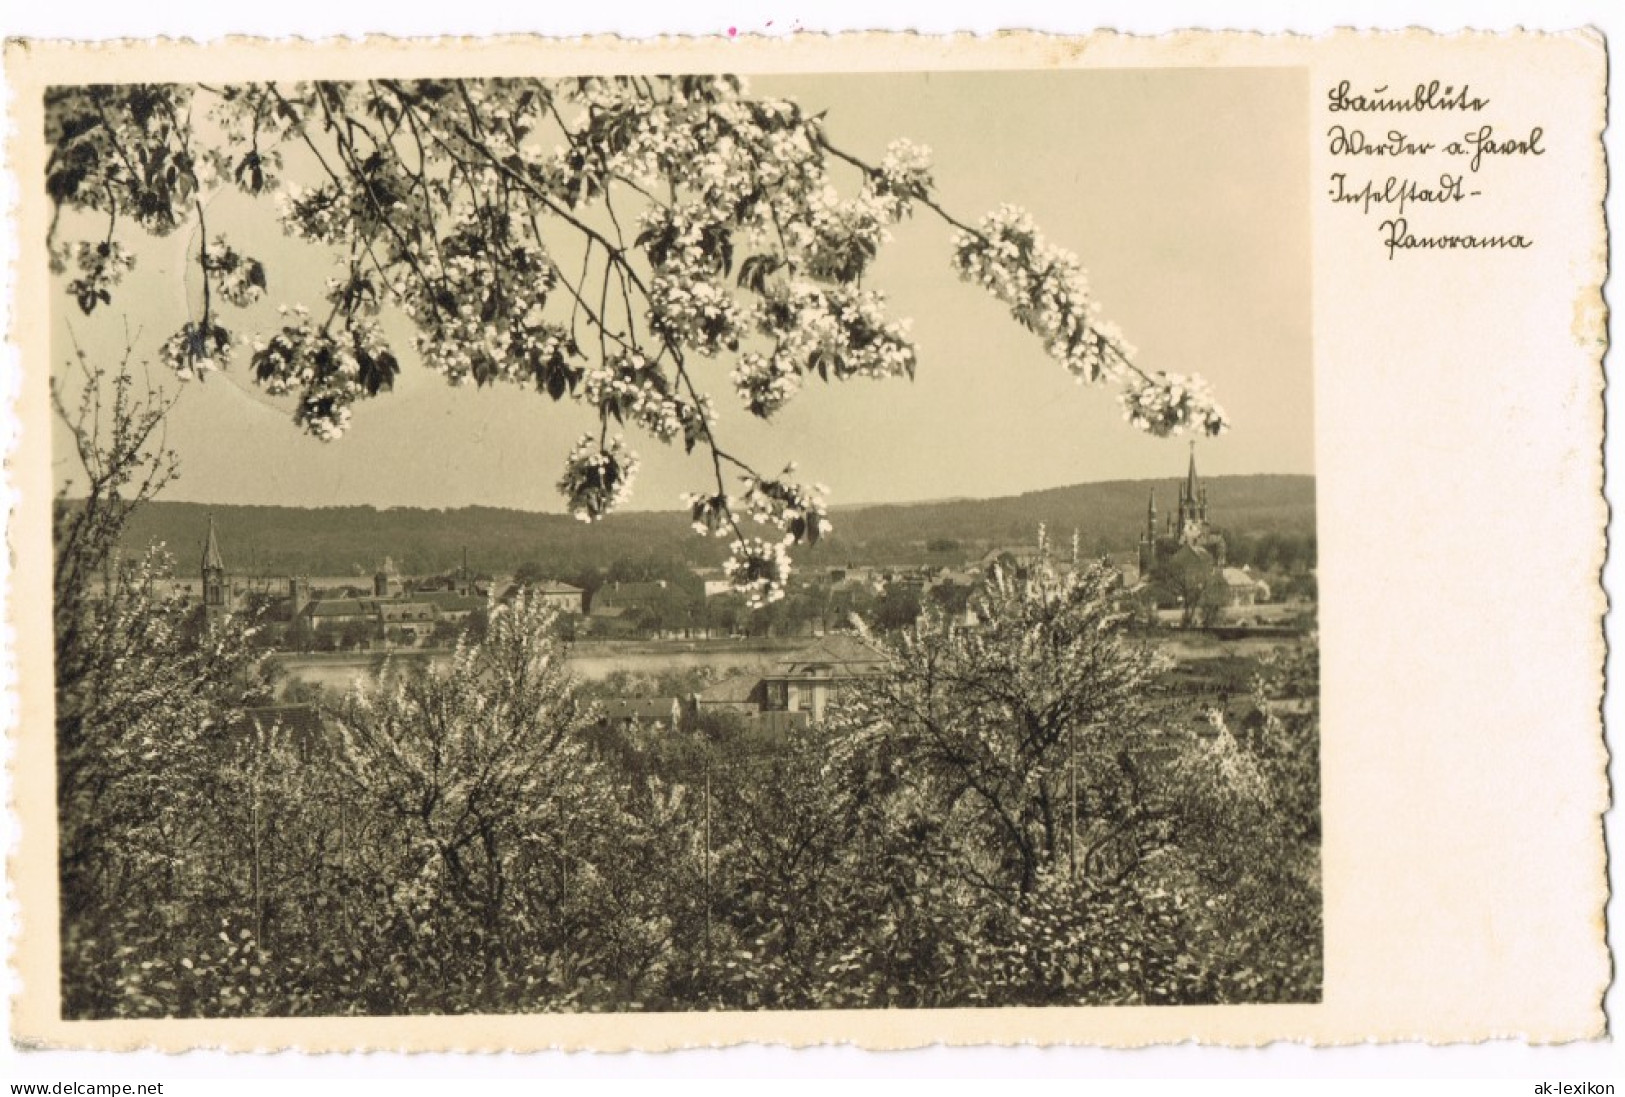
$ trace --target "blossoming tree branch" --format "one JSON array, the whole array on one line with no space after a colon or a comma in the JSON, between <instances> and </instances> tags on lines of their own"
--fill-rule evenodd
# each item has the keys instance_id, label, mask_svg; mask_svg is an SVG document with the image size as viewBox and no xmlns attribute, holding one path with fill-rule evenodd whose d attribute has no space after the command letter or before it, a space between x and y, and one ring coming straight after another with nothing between
<instances>
[{"instance_id":1,"label":"blossoming tree branch","mask_svg":"<svg viewBox=\"0 0 1625 1097\"><path fill-rule=\"evenodd\" d=\"M766 476L723 445L719 403L770 420L813 375L823 382L913 375L918 361L905 321L888 318L884 294L863 279L894 224L923 207L949 227L952 269L1000 300L1079 383L1115 385L1129 423L1152 434L1224 431L1226 420L1201 378L1141 369L1130 346L1100 317L1078 257L1047 242L1024 211L1006 205L970 225L939 203L927 149L899 139L876 164L830 143L821 120L787 100L750 98L741 79L725 76L58 87L48 94L49 192L55 206L105 217L105 232L86 240L52 239L53 262L75 273L67 289L86 313L107 305L135 259L119 238L127 221L161 237L185 226L196 236L201 309L164 343L160 357L185 380L222 368L245 349L254 378L270 393L294 395L297 425L326 441L345 433L355 403L389 389L402 361L378 322L382 309L398 309L411 323L419 359L454 385L514 382L595 408L599 426L578 440L557 483L573 515L599 520L627 498L639 463L623 429L709 456L708 483L685 498L698 531L732 539L728 575L756 606L784 595L790 548L829 532L825 488L796 482L794 467ZM251 335L234 327L232 313L256 302L274 285L268 268L207 223L208 198L223 186L274 199L286 232L330 248L335 262L316 308L285 304L280 328Z\"/></svg>"}]
</instances>

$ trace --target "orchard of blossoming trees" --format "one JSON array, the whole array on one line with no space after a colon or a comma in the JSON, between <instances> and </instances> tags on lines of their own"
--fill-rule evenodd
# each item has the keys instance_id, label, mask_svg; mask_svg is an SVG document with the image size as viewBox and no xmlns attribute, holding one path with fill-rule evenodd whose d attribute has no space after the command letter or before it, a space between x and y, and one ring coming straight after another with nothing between
<instances>
[{"instance_id":1,"label":"orchard of blossoming trees","mask_svg":"<svg viewBox=\"0 0 1625 1097\"><path fill-rule=\"evenodd\" d=\"M796 482L794 467L763 474L724 446L718 407L727 404L770 420L808 381L912 376L918 364L907 321L889 317L884 294L864 279L894 224L922 209L947 226L946 257L960 277L997 297L1079 383L1116 385L1127 421L1152 434L1224 431L1227 421L1201 379L1140 369L1133 350L1100 316L1077 257L1047 241L1025 212L1006 205L973 222L958 219L939 202L927 149L900 139L876 157L835 147L820 120L786 100L753 98L737 77L613 78L92 86L53 89L47 100L48 192L57 208L106 219L95 239L52 239L53 262L73 276L67 290L85 312L110 305L134 258L120 234L127 223L152 234L193 233L200 310L163 343L162 361L186 379L245 360L266 391L295 396L297 425L326 440L349 428L354 403L389 389L406 355L387 338L381 315L395 309L409 321L418 359L453 385L514 382L595 408L600 428L579 438L557 483L573 514L592 522L627 499L639 463L624 428L709 457L705 486L686 497L697 530L732 539L729 577L757 605L783 597L791 545L815 542L828 528L825 488ZM208 223L208 197L226 187L275 203L285 232L329 248L333 267L323 286L291 282ZM284 302L277 330L243 331L231 313L271 293ZM701 360L719 360L731 393L707 392Z\"/></svg>"},{"instance_id":2,"label":"orchard of blossoming trees","mask_svg":"<svg viewBox=\"0 0 1625 1097\"><path fill-rule=\"evenodd\" d=\"M59 572L57 767L62 1015L74 1019L1315 1002L1322 991L1317 686L1313 644L1256 663L1256 720L1234 726L1214 712L1210 734L1170 734L1165 660L1131 634L1120 574L1099 563L1054 561L1044 546L1025 575L995 574L972 599L984 627L968 630L932 609L905 635L870 641L879 667L817 721L769 737L726 722L615 728L567 669L556 608L522 594L493 608L483 637L463 640L441 667L406 662L324 705L318 729L305 706L274 706L266 656L252 647L254 621L234 616L199 631L192 607L164 593L161 559L118 567L116 527L130 512L95 478L100 523L74 523L75 508L59 508L59 547L83 567ZM167 464L139 431L156 410L135 392L122 399L135 432L80 437L93 464L161 486ZM88 598L70 574L106 570L112 596Z\"/></svg>"},{"instance_id":3,"label":"orchard of blossoming trees","mask_svg":"<svg viewBox=\"0 0 1625 1097\"><path fill-rule=\"evenodd\" d=\"M55 531L56 781L62 1013L68 1019L1315 1002L1322 990L1317 654L1312 638L1248 662L1251 703L1239 713L1225 696L1192 731L1192 695L1134 627L1135 605L1116 568L1040 548L1022 569L995 568L968 600L977 624L929 605L909 629L866 639L873 663L817 718L770 730L729 712L618 726L569 670L559 609L522 592L492 605L481 633L464 636L441 665L403 659L338 697L279 704L275 663L254 639L264 620L243 612L208 623L204 607L174 592L162 552L120 557L128 521L176 472L160 430L171 399L120 369L87 363L73 387L58 378L57 409L85 472L84 495L58 500Z\"/></svg>"}]
</instances>

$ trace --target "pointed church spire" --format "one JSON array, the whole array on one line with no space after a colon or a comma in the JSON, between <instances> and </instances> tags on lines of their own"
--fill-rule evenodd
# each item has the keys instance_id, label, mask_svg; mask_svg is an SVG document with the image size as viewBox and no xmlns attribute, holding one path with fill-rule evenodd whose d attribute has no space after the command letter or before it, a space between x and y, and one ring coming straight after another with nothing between
<instances>
[{"instance_id":1,"label":"pointed church spire","mask_svg":"<svg viewBox=\"0 0 1625 1097\"><path fill-rule=\"evenodd\" d=\"M225 567L217 540L214 520L211 512L208 521L208 531L203 558L203 568L224 571Z\"/></svg>"},{"instance_id":2,"label":"pointed church spire","mask_svg":"<svg viewBox=\"0 0 1625 1097\"><path fill-rule=\"evenodd\" d=\"M1155 501L1155 490L1153 486L1149 492L1145 531L1141 536L1139 550L1139 569L1142 575L1148 575L1157 568L1157 515Z\"/></svg>"},{"instance_id":3,"label":"pointed church spire","mask_svg":"<svg viewBox=\"0 0 1625 1097\"><path fill-rule=\"evenodd\" d=\"M232 596L224 562L218 543L213 517L210 513L207 538L204 548L201 572L203 601L207 621L212 626L230 613Z\"/></svg>"},{"instance_id":4,"label":"pointed church spire","mask_svg":"<svg viewBox=\"0 0 1625 1097\"><path fill-rule=\"evenodd\" d=\"M1190 442L1190 455L1186 489L1189 498L1193 501L1197 498L1199 491L1199 481L1195 458L1195 451L1196 443L1193 438Z\"/></svg>"}]
</instances>

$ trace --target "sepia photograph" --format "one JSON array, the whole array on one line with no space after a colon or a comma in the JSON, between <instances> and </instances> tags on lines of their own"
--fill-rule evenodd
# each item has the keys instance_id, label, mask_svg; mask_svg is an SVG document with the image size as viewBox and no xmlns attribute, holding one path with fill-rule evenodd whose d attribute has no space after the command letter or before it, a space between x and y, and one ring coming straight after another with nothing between
<instances>
[{"instance_id":1,"label":"sepia photograph","mask_svg":"<svg viewBox=\"0 0 1625 1097\"><path fill-rule=\"evenodd\" d=\"M1299 67L393 78L384 68L368 79L51 84L42 108L48 211L58 943L62 1020L1319 1003L1324 982L1315 427L1311 346L1308 75Z\"/></svg>"},{"instance_id":2,"label":"sepia photograph","mask_svg":"<svg viewBox=\"0 0 1625 1097\"><path fill-rule=\"evenodd\" d=\"M871 1051L931 1048L940 1070L979 1050L1056 1071L1149 1045L1313 1065L1354 1045L1591 1044L1609 1032L1605 567L1606 47L1599 32L827 35L742 20L687 39L500 37L6 43L16 204L7 623L12 1035L19 1062L154 1063L153 1084L263 1052L264 1086L314 1070L524 1071L525 1052L587 1074L611 1051L633 1072L661 1060L909 1064Z\"/></svg>"}]
</instances>

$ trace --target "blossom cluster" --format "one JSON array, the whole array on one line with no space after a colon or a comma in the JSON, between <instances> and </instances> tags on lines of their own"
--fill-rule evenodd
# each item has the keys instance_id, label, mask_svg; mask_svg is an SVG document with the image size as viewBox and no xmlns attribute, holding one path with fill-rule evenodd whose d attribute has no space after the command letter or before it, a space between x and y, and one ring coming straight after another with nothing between
<instances>
[{"instance_id":1,"label":"blossom cluster","mask_svg":"<svg viewBox=\"0 0 1625 1097\"><path fill-rule=\"evenodd\" d=\"M692 527L699 534L735 539L725 569L732 588L746 597L747 603L754 609L784 598L792 566L788 551L796 542L815 543L833 529L827 517L827 488L817 484L809 486L794 482L795 466L791 463L776 480L746 474L744 495L738 500L724 493L692 493L681 496L689 508ZM774 539L741 536L735 520L736 503L757 523L774 527L781 533Z\"/></svg>"},{"instance_id":2,"label":"blossom cluster","mask_svg":"<svg viewBox=\"0 0 1625 1097\"><path fill-rule=\"evenodd\" d=\"M671 384L658 365L638 352L614 356L584 373L581 398L602 412L613 415L620 421L631 421L667 444L681 438L690 449L706 435L712 419L709 403L702 395L698 404L683 400L671 392Z\"/></svg>"},{"instance_id":3,"label":"blossom cluster","mask_svg":"<svg viewBox=\"0 0 1625 1097\"><path fill-rule=\"evenodd\" d=\"M725 493L685 493L680 498L689 507L692 527L695 532L703 536L726 537L733 533L733 499Z\"/></svg>"},{"instance_id":4,"label":"blossom cluster","mask_svg":"<svg viewBox=\"0 0 1625 1097\"><path fill-rule=\"evenodd\" d=\"M253 346L252 366L257 381L275 396L297 391L300 397L294 415L296 422L314 436L329 442L342 436L350 424L353 402L391 384L397 365L378 323L358 316L348 317L341 336L313 323L305 306L280 307L285 323L281 329Z\"/></svg>"},{"instance_id":5,"label":"blossom cluster","mask_svg":"<svg viewBox=\"0 0 1625 1097\"><path fill-rule=\"evenodd\" d=\"M350 426L354 393L340 382L329 381L317 389L308 390L301 396L295 412L295 420L314 436L324 441L334 441L343 436Z\"/></svg>"},{"instance_id":6,"label":"blossom cluster","mask_svg":"<svg viewBox=\"0 0 1625 1097\"><path fill-rule=\"evenodd\" d=\"M760 186L788 194L804 193L821 183L825 173L821 156L815 144L818 126L815 120L803 121L796 105L786 100L762 100L755 105L754 117L763 130L754 171L755 180Z\"/></svg>"},{"instance_id":7,"label":"blossom cluster","mask_svg":"<svg viewBox=\"0 0 1625 1097\"><path fill-rule=\"evenodd\" d=\"M954 238L953 266L963 279L979 285L1009 306L1016 321L1041 336L1047 353L1083 382L1095 383L1108 374L1117 375L1131 362L1131 350L1110 330L1097 323L1098 305L1092 298L1084 271L1075 253L1048 245L1025 210L1006 204L983 218L976 232L959 231Z\"/></svg>"},{"instance_id":8,"label":"blossom cluster","mask_svg":"<svg viewBox=\"0 0 1625 1097\"><path fill-rule=\"evenodd\" d=\"M235 340L232 334L222 327L209 321L199 322L188 321L162 344L159 351L159 359L182 380L191 380L222 368L224 360L228 359Z\"/></svg>"},{"instance_id":9,"label":"blossom cluster","mask_svg":"<svg viewBox=\"0 0 1625 1097\"><path fill-rule=\"evenodd\" d=\"M386 238L393 241L416 236L423 225L431 225L424 190L396 156L371 155L362 160L347 160L343 177L309 189L287 182L274 196L280 222L293 235L319 243L335 244L351 242L353 236Z\"/></svg>"},{"instance_id":10,"label":"blossom cluster","mask_svg":"<svg viewBox=\"0 0 1625 1097\"><path fill-rule=\"evenodd\" d=\"M1159 437L1177 434L1189 429L1208 435L1217 435L1228 429L1229 424L1225 412L1215 401L1208 383L1198 375L1188 376L1159 372L1146 378L1134 377L1119 396L1125 420L1138 429Z\"/></svg>"},{"instance_id":11,"label":"blossom cluster","mask_svg":"<svg viewBox=\"0 0 1625 1097\"><path fill-rule=\"evenodd\" d=\"M804 280L790 284L783 299L771 299L761 313L763 330L780 338L776 353L805 367L821 368L839 378L858 376L880 378L912 374L916 360L915 350L909 339L909 321L888 322L884 313L885 297L882 292L842 286L826 287Z\"/></svg>"},{"instance_id":12,"label":"blossom cluster","mask_svg":"<svg viewBox=\"0 0 1625 1097\"><path fill-rule=\"evenodd\" d=\"M663 273L655 276L650 284L648 317L651 330L671 344L692 347L704 356L713 356L722 350L737 350L739 341L739 308L732 294L713 280L705 277L683 277Z\"/></svg>"},{"instance_id":13,"label":"blossom cluster","mask_svg":"<svg viewBox=\"0 0 1625 1097\"><path fill-rule=\"evenodd\" d=\"M77 301L82 311L88 314L99 304L110 303L112 290L135 265L135 257L116 241L108 240L100 242L80 241L75 248L77 264L82 276L70 282L67 290Z\"/></svg>"},{"instance_id":14,"label":"blossom cluster","mask_svg":"<svg viewBox=\"0 0 1625 1097\"><path fill-rule=\"evenodd\" d=\"M698 205L723 219L745 223L757 216L756 201L768 192L785 197L803 194L807 188L823 185L824 172L814 124L803 118L797 105L785 100L740 101L737 87L718 80L705 87L675 88L671 102L652 108L634 107L637 123L624 149L606 158L609 167L646 185L666 178L693 192Z\"/></svg>"},{"instance_id":15,"label":"blossom cluster","mask_svg":"<svg viewBox=\"0 0 1625 1097\"><path fill-rule=\"evenodd\" d=\"M784 541L768 541L758 538L743 538L735 541L730 554L724 564L724 570L733 589L743 594L749 607L756 609L780 600L785 596L791 565Z\"/></svg>"},{"instance_id":16,"label":"blossom cluster","mask_svg":"<svg viewBox=\"0 0 1625 1097\"><path fill-rule=\"evenodd\" d=\"M286 230L293 235L317 243L335 245L342 241L350 220L349 204L337 186L326 184L313 188L306 188L296 183L290 183L277 192L275 199L279 220Z\"/></svg>"},{"instance_id":17,"label":"blossom cluster","mask_svg":"<svg viewBox=\"0 0 1625 1097\"><path fill-rule=\"evenodd\" d=\"M751 351L743 355L729 377L746 408L758 417L770 418L801 388L802 374L815 371L822 379L912 377L917 363L916 350L909 336L910 321L887 321L884 293L843 285L825 286L804 278L770 287L755 311L757 329L777 340L770 356Z\"/></svg>"},{"instance_id":18,"label":"blossom cluster","mask_svg":"<svg viewBox=\"0 0 1625 1097\"><path fill-rule=\"evenodd\" d=\"M730 379L750 413L764 419L770 418L800 390L802 382L801 374L795 364L783 355L765 356L755 352L748 352L740 357L737 367L730 373Z\"/></svg>"},{"instance_id":19,"label":"blossom cluster","mask_svg":"<svg viewBox=\"0 0 1625 1097\"><path fill-rule=\"evenodd\" d=\"M926 197L935 185L931 173L931 148L903 139L897 139L890 143L876 175L870 178L869 184L876 192L891 199L894 205L892 220L898 220L911 213L913 199Z\"/></svg>"},{"instance_id":20,"label":"blossom cluster","mask_svg":"<svg viewBox=\"0 0 1625 1097\"><path fill-rule=\"evenodd\" d=\"M735 90L723 84L695 97L675 96L671 102L646 106L622 127L629 132L614 151L602 155L605 177L619 176L647 187L658 181L671 183L688 201L668 208L656 203L645 216L645 236L663 241L649 256L656 267L685 280L724 269L736 230L756 240L768 240L784 250L791 266L830 280L855 281L888 236L887 227L906 212L908 199L924 187L922 158L912 147L900 148L886 171L873 173L858 196L844 202L829 182L816 119L805 119L796 105L783 100L739 101ZM601 118L559 155L579 154L584 136L590 149L604 122Z\"/></svg>"},{"instance_id":21,"label":"blossom cluster","mask_svg":"<svg viewBox=\"0 0 1625 1097\"><path fill-rule=\"evenodd\" d=\"M419 326L415 342L427 365L453 385L520 379L533 374L536 364L554 360L567 338L558 327L542 320L549 292L556 283L557 271L545 254L509 243L499 265L487 254L498 249L467 222L459 231L442 242L435 255L438 277L428 286L418 279L398 281L395 289L404 299L403 309Z\"/></svg>"},{"instance_id":22,"label":"blossom cluster","mask_svg":"<svg viewBox=\"0 0 1625 1097\"><path fill-rule=\"evenodd\" d=\"M242 255L232 248L223 237L216 237L204 251L203 264L205 275L226 299L235 306L245 308L259 300L266 290L266 276L263 264L258 260Z\"/></svg>"},{"instance_id":23,"label":"blossom cluster","mask_svg":"<svg viewBox=\"0 0 1625 1097\"><path fill-rule=\"evenodd\" d=\"M806 486L793 482L796 467L793 463L787 466L779 479L772 480L747 476L743 505L753 520L761 524L776 526L784 533L783 541L786 545L802 542L813 544L833 529L827 517L827 502L828 488L821 484Z\"/></svg>"},{"instance_id":24,"label":"blossom cluster","mask_svg":"<svg viewBox=\"0 0 1625 1097\"><path fill-rule=\"evenodd\" d=\"M332 441L343 435L350 422L352 404L364 394L370 395L394 377L395 364L380 327L371 320L351 318L345 330L350 337L347 344L329 335L330 347L318 360L326 366L312 383L307 383L295 415L296 422L321 440Z\"/></svg>"},{"instance_id":25,"label":"blossom cluster","mask_svg":"<svg viewBox=\"0 0 1625 1097\"><path fill-rule=\"evenodd\" d=\"M702 205L724 211L724 217L748 197L752 186L749 174L741 170L761 135L764 118L736 99L742 83L731 77L681 77L667 83L667 97L652 97L624 78L587 78L554 83L554 105L573 104L583 109L565 125L569 143L541 156L532 144L517 150L539 183L572 207L601 194L615 177L651 191L669 182L698 191Z\"/></svg>"},{"instance_id":26,"label":"blossom cluster","mask_svg":"<svg viewBox=\"0 0 1625 1097\"><path fill-rule=\"evenodd\" d=\"M639 461L619 435L603 443L591 433L582 436L567 457L565 470L557 486L566 499L570 513L581 522L597 521L611 512L628 498Z\"/></svg>"},{"instance_id":27,"label":"blossom cluster","mask_svg":"<svg viewBox=\"0 0 1625 1097\"><path fill-rule=\"evenodd\" d=\"M45 92L46 139L52 150L46 180L48 191L56 203L99 212L115 222L127 216L152 235L166 236L188 220L195 207L200 167L186 127L170 121L188 117L195 89L193 85L174 83L121 85L95 84L53 86Z\"/></svg>"},{"instance_id":28,"label":"blossom cluster","mask_svg":"<svg viewBox=\"0 0 1625 1097\"><path fill-rule=\"evenodd\" d=\"M880 193L867 187L850 200L842 200L833 186L828 185L811 191L784 219L784 243L801 267L816 278L845 283L857 282L883 245L891 241L890 226L896 222L900 206L895 196Z\"/></svg>"},{"instance_id":29,"label":"blossom cluster","mask_svg":"<svg viewBox=\"0 0 1625 1097\"><path fill-rule=\"evenodd\" d=\"M1227 429L1228 421L1201 378L1160 373L1147 376L1134 365L1135 351L1111 325L1098 320L1098 304L1091 296L1085 274L1075 253L1049 245L1026 212L1007 204L982 219L976 232L960 231L954 237L953 265L962 278L979 285L1010 307L1013 318L1042 338L1045 350L1082 383L1094 383L1110 377L1124 386L1119 398L1127 421L1137 428L1161 437L1192 427L1213 435Z\"/></svg>"},{"instance_id":30,"label":"blossom cluster","mask_svg":"<svg viewBox=\"0 0 1625 1097\"><path fill-rule=\"evenodd\" d=\"M273 395L282 395L315 379L315 370L309 359L308 349L317 336L307 307L302 305L284 306L277 310L289 322L267 340L256 340L253 345L253 367L258 381Z\"/></svg>"}]
</instances>

